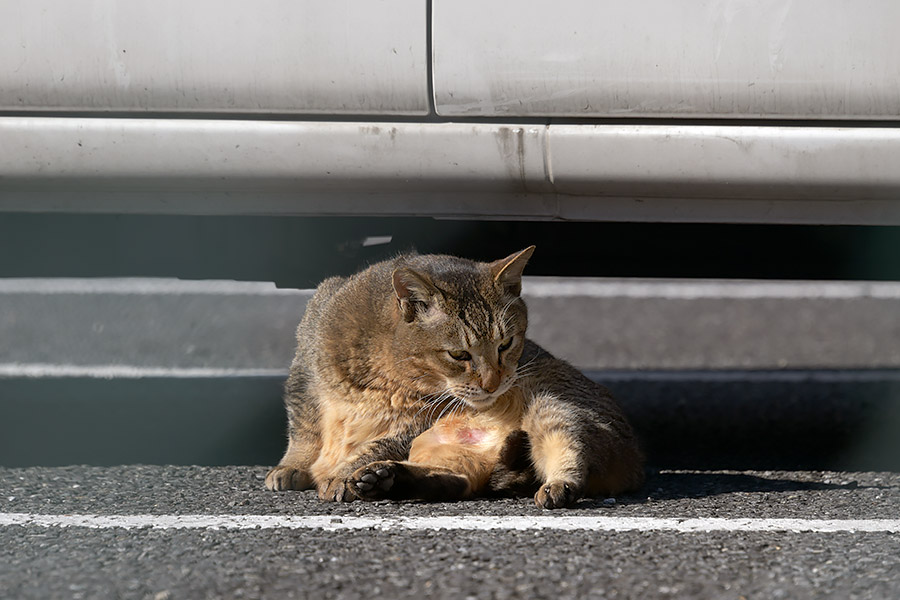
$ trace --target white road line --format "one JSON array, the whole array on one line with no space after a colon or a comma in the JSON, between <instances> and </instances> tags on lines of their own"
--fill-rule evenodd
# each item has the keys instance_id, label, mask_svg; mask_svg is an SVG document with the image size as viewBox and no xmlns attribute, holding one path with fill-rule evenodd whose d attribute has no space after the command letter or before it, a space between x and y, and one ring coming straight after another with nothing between
<instances>
[{"instance_id":1,"label":"white road line","mask_svg":"<svg viewBox=\"0 0 900 600\"><path fill-rule=\"evenodd\" d=\"M810 281L713 281L688 280L684 281L608 280L587 279L581 280L550 278L523 278L523 296L537 298L587 297L592 298L703 299L856 299L861 298L900 299L900 283L896 282Z\"/></svg>"},{"instance_id":2,"label":"white road line","mask_svg":"<svg viewBox=\"0 0 900 600\"><path fill-rule=\"evenodd\" d=\"M170 367L156 367L132 365L87 365L40 363L0 363L0 378L54 378L127 379L160 378L190 379L241 377L245 378L262 377L286 378L289 373L288 369L258 368ZM698 380L718 382L761 381L796 382L858 382L894 380L900 379L900 373L889 369L867 371L863 370L844 369L832 371L791 370L785 371L766 370L758 371L727 370L723 371L688 370L684 371L609 371L586 369L585 374L596 381L607 384L625 381L691 381Z\"/></svg>"},{"instance_id":3,"label":"white road line","mask_svg":"<svg viewBox=\"0 0 900 600\"><path fill-rule=\"evenodd\" d=\"M320 515L308 516L258 515L103 515L0 513L0 526L22 526L180 530L185 529L241 530L250 529L302 529L347 530L373 529L384 530L487 530L518 531L546 529L567 531L580 530L619 532L632 531L666 531L684 533L722 532L809 532L818 533L841 532L859 533L868 532L900 533L900 519L841 519L685 518L570 516L478 516L470 515L435 517L369 517Z\"/></svg>"},{"instance_id":4,"label":"white road line","mask_svg":"<svg viewBox=\"0 0 900 600\"><path fill-rule=\"evenodd\" d=\"M523 281L523 295L527 298L543 298L560 297L678 299L724 298L729 299L854 299L860 298L900 299L900 282L844 281L775 281L679 280L628 280L585 278L525 277ZM270 282L250 282L219 280L206 280L198 281L156 278L0 278L0 294L97 294L152 295L206 294L215 295L290 295L311 297L313 290L280 289Z\"/></svg>"},{"instance_id":5,"label":"white road line","mask_svg":"<svg viewBox=\"0 0 900 600\"><path fill-rule=\"evenodd\" d=\"M900 371L888 368L882 369L858 369L846 368L830 370L802 369L780 371L775 369L755 370L745 370L735 369L718 371L694 369L684 370L625 370L607 371L592 369L583 369L585 375L598 382L605 384L640 381L667 382L678 382L697 381L723 383L754 382L805 383L834 383L838 382L849 383L891 381L900 381Z\"/></svg>"},{"instance_id":6,"label":"white road line","mask_svg":"<svg viewBox=\"0 0 900 600\"><path fill-rule=\"evenodd\" d=\"M84 365L33 363L0 363L0 378L69 378L114 379L173 378L181 379L192 378L263 377L287 377L288 369L209 368L205 367L191 368L151 367L127 365Z\"/></svg>"},{"instance_id":7,"label":"white road line","mask_svg":"<svg viewBox=\"0 0 900 600\"><path fill-rule=\"evenodd\" d=\"M218 295L301 295L312 296L312 290L283 289L277 287L271 282L254 282L223 280L185 280L160 278L0 278L0 294L96 294L151 295L209 294Z\"/></svg>"}]
</instances>

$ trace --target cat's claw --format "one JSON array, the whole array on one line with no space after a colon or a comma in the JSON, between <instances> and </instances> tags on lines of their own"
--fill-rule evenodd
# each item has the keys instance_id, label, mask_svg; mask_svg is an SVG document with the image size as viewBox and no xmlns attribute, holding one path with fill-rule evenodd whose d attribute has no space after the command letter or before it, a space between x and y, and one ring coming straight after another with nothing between
<instances>
[{"instance_id":1,"label":"cat's claw","mask_svg":"<svg viewBox=\"0 0 900 600\"><path fill-rule=\"evenodd\" d=\"M395 477L393 465L385 462L371 464L356 471L350 479L354 486L357 494L364 499L378 499L386 497L387 492L391 490L394 484Z\"/></svg>"},{"instance_id":2,"label":"cat's claw","mask_svg":"<svg viewBox=\"0 0 900 600\"><path fill-rule=\"evenodd\" d=\"M550 509L563 508L571 506L576 503L580 496L578 489L574 484L563 482L554 482L543 484L535 495L535 501L536 505L542 508Z\"/></svg>"}]
</instances>

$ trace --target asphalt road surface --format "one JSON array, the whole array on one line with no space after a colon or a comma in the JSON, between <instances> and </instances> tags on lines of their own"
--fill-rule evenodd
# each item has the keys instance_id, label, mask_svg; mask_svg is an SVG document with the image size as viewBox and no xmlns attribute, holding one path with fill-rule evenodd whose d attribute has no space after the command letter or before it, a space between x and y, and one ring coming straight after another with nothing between
<instances>
[{"instance_id":1,"label":"asphalt road surface","mask_svg":"<svg viewBox=\"0 0 900 600\"><path fill-rule=\"evenodd\" d=\"M4 598L131 598L161 600L189 598L817 598L900 598L900 473L652 471L643 492L614 499L584 501L571 510L541 511L528 499L483 500L440 504L378 502L338 504L320 503L312 492L269 493L262 485L266 467L171 467L131 466L1 469L0 474L0 589Z\"/></svg>"}]
</instances>

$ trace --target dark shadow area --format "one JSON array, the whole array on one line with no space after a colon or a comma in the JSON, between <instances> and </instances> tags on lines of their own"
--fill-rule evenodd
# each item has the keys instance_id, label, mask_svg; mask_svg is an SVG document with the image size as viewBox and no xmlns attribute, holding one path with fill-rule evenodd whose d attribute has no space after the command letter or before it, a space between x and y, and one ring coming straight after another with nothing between
<instances>
[{"instance_id":1,"label":"dark shadow area","mask_svg":"<svg viewBox=\"0 0 900 600\"><path fill-rule=\"evenodd\" d=\"M893 370L809 371L656 372L650 376L636 372L630 375L617 374L611 381L601 373L592 373L592 378L610 387L619 399L645 446L649 464L660 469L727 469L900 470L900 373Z\"/></svg>"},{"instance_id":2,"label":"dark shadow area","mask_svg":"<svg viewBox=\"0 0 900 600\"><path fill-rule=\"evenodd\" d=\"M616 499L616 504L645 504L648 500L657 501L702 498L710 496L738 493L783 493L813 491L855 490L860 489L884 489L897 490L896 486L861 485L854 481L843 483L830 483L735 473L709 472L662 472L654 469L649 472L643 489L636 493L619 495ZM582 500L578 505L579 508L602 508L604 504L603 499Z\"/></svg>"},{"instance_id":3,"label":"dark shadow area","mask_svg":"<svg viewBox=\"0 0 900 600\"><path fill-rule=\"evenodd\" d=\"M180 216L4 213L0 218L0 277L165 277L275 281L283 287L312 287L327 276L352 273L369 264L414 247L424 253L448 253L490 261L532 244L539 246L527 269L530 275L629 277L900 280L900 227L493 221L438 220L427 218L350 217ZM390 238L388 243L371 245L375 237Z\"/></svg>"},{"instance_id":4,"label":"dark shadow area","mask_svg":"<svg viewBox=\"0 0 900 600\"><path fill-rule=\"evenodd\" d=\"M0 424L0 465L8 467L33 466L155 464L220 466L225 465L273 465L280 459L286 444L286 425L281 397L282 378L235 378L214 379L25 379L0 379L0 397L2 401Z\"/></svg>"},{"instance_id":5,"label":"dark shadow area","mask_svg":"<svg viewBox=\"0 0 900 600\"><path fill-rule=\"evenodd\" d=\"M614 390L644 444L651 470L827 470L900 471L900 372L887 370L832 372L699 372L590 374ZM281 402L281 377L162 379L0 378L0 466L30 466L146 464L199 465L273 465L279 460L286 444L286 422ZM740 485L740 480L729 476L715 480L722 484Z\"/></svg>"}]
</instances>

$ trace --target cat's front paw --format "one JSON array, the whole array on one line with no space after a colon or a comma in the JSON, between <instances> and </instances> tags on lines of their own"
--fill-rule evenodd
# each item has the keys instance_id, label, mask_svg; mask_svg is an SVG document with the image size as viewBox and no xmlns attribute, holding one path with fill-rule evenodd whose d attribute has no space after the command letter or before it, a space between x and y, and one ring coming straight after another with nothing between
<instances>
[{"instance_id":1,"label":"cat's front paw","mask_svg":"<svg viewBox=\"0 0 900 600\"><path fill-rule=\"evenodd\" d=\"M398 466L394 461L378 461L370 464L357 470L350 478L355 493L362 498L371 500L387 498L394 485Z\"/></svg>"},{"instance_id":2,"label":"cat's front paw","mask_svg":"<svg viewBox=\"0 0 900 600\"><path fill-rule=\"evenodd\" d=\"M265 480L265 484L268 489L274 491L297 490L303 490L311 488L312 479L308 472L288 466L279 465L271 469L267 475Z\"/></svg>"},{"instance_id":3,"label":"cat's front paw","mask_svg":"<svg viewBox=\"0 0 900 600\"><path fill-rule=\"evenodd\" d=\"M551 482L543 484L535 495L535 502L538 507L549 509L564 508L574 505L581 496L580 490L575 484L566 482Z\"/></svg>"},{"instance_id":4,"label":"cat's front paw","mask_svg":"<svg viewBox=\"0 0 900 600\"><path fill-rule=\"evenodd\" d=\"M334 478L323 482L318 488L318 496L320 500L334 502L350 502L354 500L358 497L354 490L350 480L346 480L338 478Z\"/></svg>"}]
</instances>

